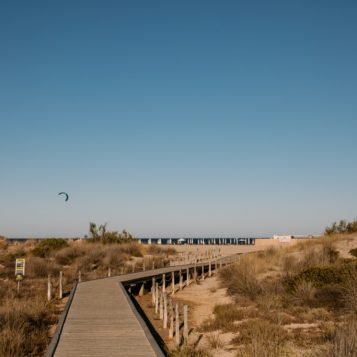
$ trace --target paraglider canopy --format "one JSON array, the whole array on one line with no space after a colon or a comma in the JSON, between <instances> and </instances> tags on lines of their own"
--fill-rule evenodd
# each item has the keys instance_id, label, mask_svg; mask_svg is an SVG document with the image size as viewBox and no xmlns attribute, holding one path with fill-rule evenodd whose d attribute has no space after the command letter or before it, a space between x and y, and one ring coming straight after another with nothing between
<instances>
[{"instance_id":1,"label":"paraglider canopy","mask_svg":"<svg viewBox=\"0 0 357 357\"><path fill-rule=\"evenodd\" d=\"M61 192L57 194L60 195L64 195L65 197L65 201L68 201L69 197L69 195L65 192Z\"/></svg>"}]
</instances>

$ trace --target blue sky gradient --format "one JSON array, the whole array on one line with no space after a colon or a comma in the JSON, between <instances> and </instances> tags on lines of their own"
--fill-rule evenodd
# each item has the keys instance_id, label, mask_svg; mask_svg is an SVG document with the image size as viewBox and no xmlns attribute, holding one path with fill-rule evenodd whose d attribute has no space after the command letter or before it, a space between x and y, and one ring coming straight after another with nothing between
<instances>
[{"instance_id":1,"label":"blue sky gradient","mask_svg":"<svg viewBox=\"0 0 357 357\"><path fill-rule=\"evenodd\" d=\"M357 96L357 1L179 1L86 1L0 1L0 234L15 237L40 236L77 236L87 233L89 221L108 224L110 229L126 229L138 236L266 236L276 233L319 233L331 222L340 218L354 219L357 215L357 167L356 162ZM68 203L56 195L61 190L71 194Z\"/></svg>"}]
</instances>

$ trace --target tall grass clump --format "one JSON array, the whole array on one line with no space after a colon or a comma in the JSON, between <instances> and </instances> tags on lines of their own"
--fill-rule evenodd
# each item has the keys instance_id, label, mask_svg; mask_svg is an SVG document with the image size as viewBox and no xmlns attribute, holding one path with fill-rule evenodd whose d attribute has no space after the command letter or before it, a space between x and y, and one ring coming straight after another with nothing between
<instances>
[{"instance_id":1,"label":"tall grass clump","mask_svg":"<svg viewBox=\"0 0 357 357\"><path fill-rule=\"evenodd\" d=\"M332 344L329 355L333 357L357 357L357 321L355 317L347 320L343 325L336 328L333 338Z\"/></svg>"},{"instance_id":2,"label":"tall grass clump","mask_svg":"<svg viewBox=\"0 0 357 357\"><path fill-rule=\"evenodd\" d=\"M47 334L49 326L55 322L53 312L46 302L36 299L32 301L16 301L10 302L0 307L0 356L5 357L32 356L37 356L42 355L47 346L48 340Z\"/></svg>"},{"instance_id":3,"label":"tall grass clump","mask_svg":"<svg viewBox=\"0 0 357 357\"><path fill-rule=\"evenodd\" d=\"M284 348L287 335L286 331L282 327L264 320L257 319L255 320L250 320L240 325L240 334L231 341L234 343L239 344L244 343L244 347L238 351L237 357L276 357L280 356Z\"/></svg>"},{"instance_id":4,"label":"tall grass clump","mask_svg":"<svg viewBox=\"0 0 357 357\"><path fill-rule=\"evenodd\" d=\"M219 279L223 287L226 287L228 295L235 297L240 295L248 298L254 300L264 292L261 285L257 279L254 271L250 264L247 264L246 259L241 259L240 261L224 268L219 272Z\"/></svg>"}]
</instances>

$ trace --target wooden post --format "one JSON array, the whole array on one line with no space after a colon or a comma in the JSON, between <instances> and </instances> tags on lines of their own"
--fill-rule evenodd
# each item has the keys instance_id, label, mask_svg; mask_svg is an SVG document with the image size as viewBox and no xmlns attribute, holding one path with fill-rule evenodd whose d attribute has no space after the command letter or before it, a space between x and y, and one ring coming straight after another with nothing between
<instances>
[{"instance_id":1,"label":"wooden post","mask_svg":"<svg viewBox=\"0 0 357 357\"><path fill-rule=\"evenodd\" d=\"M155 261L153 259L152 266L153 271L155 268Z\"/></svg>"},{"instance_id":2,"label":"wooden post","mask_svg":"<svg viewBox=\"0 0 357 357\"><path fill-rule=\"evenodd\" d=\"M139 296L143 296L144 294L144 290L145 286L144 288L144 283L142 283L139 293Z\"/></svg>"},{"instance_id":3,"label":"wooden post","mask_svg":"<svg viewBox=\"0 0 357 357\"><path fill-rule=\"evenodd\" d=\"M160 284L156 283L155 294L155 314L158 314L159 297L159 285Z\"/></svg>"},{"instance_id":4,"label":"wooden post","mask_svg":"<svg viewBox=\"0 0 357 357\"><path fill-rule=\"evenodd\" d=\"M183 276L181 270L179 272L179 289L182 290L183 288Z\"/></svg>"},{"instance_id":5,"label":"wooden post","mask_svg":"<svg viewBox=\"0 0 357 357\"><path fill-rule=\"evenodd\" d=\"M164 273L162 276L162 292L165 292L166 290L166 277Z\"/></svg>"},{"instance_id":6,"label":"wooden post","mask_svg":"<svg viewBox=\"0 0 357 357\"><path fill-rule=\"evenodd\" d=\"M125 274L124 273L124 267L121 267L121 275Z\"/></svg>"},{"instance_id":7,"label":"wooden post","mask_svg":"<svg viewBox=\"0 0 357 357\"><path fill-rule=\"evenodd\" d=\"M51 279L49 274L48 276L48 282L47 286L48 284L47 297L48 301L51 301L51 294L52 296L51 291Z\"/></svg>"},{"instance_id":8,"label":"wooden post","mask_svg":"<svg viewBox=\"0 0 357 357\"><path fill-rule=\"evenodd\" d=\"M168 314L167 303L167 295L165 292L163 295L163 303L164 301L163 310L163 328L166 329L167 327Z\"/></svg>"},{"instance_id":9,"label":"wooden post","mask_svg":"<svg viewBox=\"0 0 357 357\"><path fill-rule=\"evenodd\" d=\"M155 287L156 289L155 277L153 277L152 280L151 292L152 296L152 304L154 307L155 303Z\"/></svg>"},{"instance_id":10,"label":"wooden post","mask_svg":"<svg viewBox=\"0 0 357 357\"><path fill-rule=\"evenodd\" d=\"M188 305L184 305L184 320L183 335L185 344L189 343L188 342Z\"/></svg>"},{"instance_id":11,"label":"wooden post","mask_svg":"<svg viewBox=\"0 0 357 357\"><path fill-rule=\"evenodd\" d=\"M63 295L62 282L63 273L61 270L59 273L59 299L62 299Z\"/></svg>"},{"instance_id":12,"label":"wooden post","mask_svg":"<svg viewBox=\"0 0 357 357\"><path fill-rule=\"evenodd\" d=\"M188 287L190 284L190 275L189 268L187 268L186 281L186 286Z\"/></svg>"},{"instance_id":13,"label":"wooden post","mask_svg":"<svg viewBox=\"0 0 357 357\"><path fill-rule=\"evenodd\" d=\"M81 279L81 272L79 269L78 274L78 282L79 282L83 281Z\"/></svg>"},{"instance_id":14,"label":"wooden post","mask_svg":"<svg viewBox=\"0 0 357 357\"><path fill-rule=\"evenodd\" d=\"M174 310L171 298L170 301L169 305L170 315L170 319L169 334L169 338L172 339L174 334Z\"/></svg>"},{"instance_id":15,"label":"wooden post","mask_svg":"<svg viewBox=\"0 0 357 357\"><path fill-rule=\"evenodd\" d=\"M195 281L197 280L197 272L196 263L194 267L194 272L193 276Z\"/></svg>"},{"instance_id":16,"label":"wooden post","mask_svg":"<svg viewBox=\"0 0 357 357\"><path fill-rule=\"evenodd\" d=\"M172 290L171 292L173 296L175 292L175 272L171 272L171 281Z\"/></svg>"},{"instance_id":17,"label":"wooden post","mask_svg":"<svg viewBox=\"0 0 357 357\"><path fill-rule=\"evenodd\" d=\"M17 295L19 295L20 291L20 280L18 280L17 283Z\"/></svg>"},{"instance_id":18,"label":"wooden post","mask_svg":"<svg viewBox=\"0 0 357 357\"><path fill-rule=\"evenodd\" d=\"M179 346L180 344L180 339L179 326L180 328L179 321L179 308L178 303L176 303L175 308L175 342L176 346Z\"/></svg>"},{"instance_id":19,"label":"wooden post","mask_svg":"<svg viewBox=\"0 0 357 357\"><path fill-rule=\"evenodd\" d=\"M204 272L204 265L202 265L201 269L202 267L201 274L201 280L203 281L205 279Z\"/></svg>"},{"instance_id":20,"label":"wooden post","mask_svg":"<svg viewBox=\"0 0 357 357\"><path fill-rule=\"evenodd\" d=\"M108 277L111 277L111 269L112 268L108 267Z\"/></svg>"},{"instance_id":21,"label":"wooden post","mask_svg":"<svg viewBox=\"0 0 357 357\"><path fill-rule=\"evenodd\" d=\"M159 317L161 321L163 318L163 305L164 301L163 301L164 299L163 298L164 292L161 292L160 295L160 306L159 313L160 311Z\"/></svg>"},{"instance_id":22,"label":"wooden post","mask_svg":"<svg viewBox=\"0 0 357 357\"><path fill-rule=\"evenodd\" d=\"M209 271L208 276L211 277L212 275L212 270L211 263L211 259L209 262Z\"/></svg>"}]
</instances>

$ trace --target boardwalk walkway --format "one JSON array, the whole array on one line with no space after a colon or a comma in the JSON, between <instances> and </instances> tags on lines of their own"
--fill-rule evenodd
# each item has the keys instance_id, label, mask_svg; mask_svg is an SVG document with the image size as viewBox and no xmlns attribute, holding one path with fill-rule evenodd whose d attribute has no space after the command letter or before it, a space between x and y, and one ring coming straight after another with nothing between
<instances>
[{"instance_id":1,"label":"boardwalk walkway","mask_svg":"<svg viewBox=\"0 0 357 357\"><path fill-rule=\"evenodd\" d=\"M58 341L52 341L46 357L110 357L119 356L128 357L135 356L139 357L164 356L163 352L134 306L123 286L131 283L139 286L143 283L151 285L152 276L162 280L163 273L169 280L172 272L186 272L188 268L192 272L195 265L184 265L171 267L130 274L114 277L95 280L79 283L76 290L62 329L58 333ZM197 272L208 271L208 262L196 265ZM237 256L220 258L226 264L231 260L236 260ZM217 259L213 264L219 264Z\"/></svg>"},{"instance_id":2,"label":"boardwalk walkway","mask_svg":"<svg viewBox=\"0 0 357 357\"><path fill-rule=\"evenodd\" d=\"M124 293L119 285L118 279L112 278L104 279L85 282L79 284L75 295L55 353L55 357L94 356L110 357L119 356L157 356L155 351L133 311Z\"/></svg>"}]
</instances>

